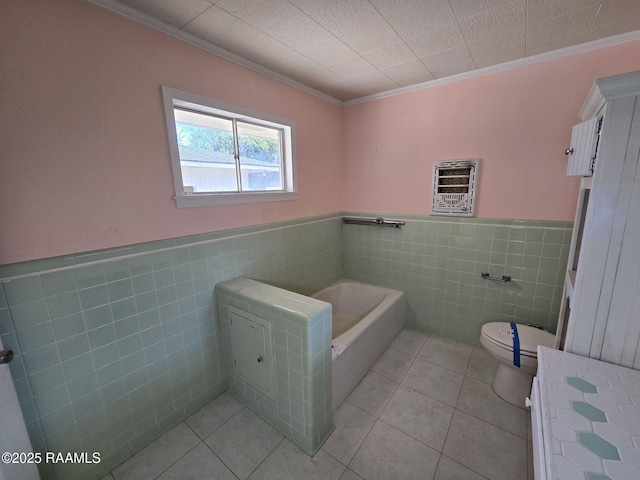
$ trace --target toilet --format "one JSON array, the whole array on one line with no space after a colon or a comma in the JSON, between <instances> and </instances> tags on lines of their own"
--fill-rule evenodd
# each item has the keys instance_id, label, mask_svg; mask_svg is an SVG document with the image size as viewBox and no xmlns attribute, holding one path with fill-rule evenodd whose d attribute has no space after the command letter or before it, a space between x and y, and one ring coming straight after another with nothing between
<instances>
[{"instance_id":1,"label":"toilet","mask_svg":"<svg viewBox=\"0 0 640 480\"><path fill-rule=\"evenodd\" d=\"M525 398L530 395L532 381L537 369L537 346L554 347L555 336L548 332L534 327L521 324L512 324L508 322L492 322L482 325L480 340L485 349L499 362L498 368L492 386L496 394L509 403L525 409ZM512 325L516 326L515 333Z\"/></svg>"}]
</instances>

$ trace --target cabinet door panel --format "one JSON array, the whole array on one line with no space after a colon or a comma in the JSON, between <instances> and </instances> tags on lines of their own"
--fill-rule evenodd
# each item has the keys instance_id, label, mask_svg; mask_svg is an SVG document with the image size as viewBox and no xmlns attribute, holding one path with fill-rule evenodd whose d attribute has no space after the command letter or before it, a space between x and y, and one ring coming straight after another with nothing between
<instances>
[{"instance_id":1,"label":"cabinet door panel","mask_svg":"<svg viewBox=\"0 0 640 480\"><path fill-rule=\"evenodd\" d=\"M599 121L599 116L574 126L572 130L571 146L572 152L569 156L567 171L567 176L590 176L594 173L592 167L595 156L598 136L597 129Z\"/></svg>"}]
</instances>

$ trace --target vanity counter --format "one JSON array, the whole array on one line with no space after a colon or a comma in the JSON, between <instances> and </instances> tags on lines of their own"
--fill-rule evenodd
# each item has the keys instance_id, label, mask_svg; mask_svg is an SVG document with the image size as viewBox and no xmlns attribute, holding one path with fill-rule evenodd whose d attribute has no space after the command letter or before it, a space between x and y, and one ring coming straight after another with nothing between
<instances>
[{"instance_id":1,"label":"vanity counter","mask_svg":"<svg viewBox=\"0 0 640 480\"><path fill-rule=\"evenodd\" d=\"M538 370L533 384L531 400L534 449L534 467L536 480L578 480L640 480L640 371L630 369L546 347L538 347Z\"/></svg>"}]
</instances>

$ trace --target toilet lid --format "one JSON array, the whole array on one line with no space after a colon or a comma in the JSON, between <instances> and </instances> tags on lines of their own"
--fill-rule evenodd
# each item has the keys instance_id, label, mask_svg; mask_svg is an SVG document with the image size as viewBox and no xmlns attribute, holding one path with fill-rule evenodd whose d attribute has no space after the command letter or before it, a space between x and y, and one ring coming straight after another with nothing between
<instances>
[{"instance_id":1,"label":"toilet lid","mask_svg":"<svg viewBox=\"0 0 640 480\"><path fill-rule=\"evenodd\" d=\"M549 332L522 324L517 324L518 333L520 344L520 351L532 354L536 354L538 345L554 348L555 336ZM510 322L492 322L482 325L482 334L494 342L510 349L513 349L513 335Z\"/></svg>"}]
</instances>

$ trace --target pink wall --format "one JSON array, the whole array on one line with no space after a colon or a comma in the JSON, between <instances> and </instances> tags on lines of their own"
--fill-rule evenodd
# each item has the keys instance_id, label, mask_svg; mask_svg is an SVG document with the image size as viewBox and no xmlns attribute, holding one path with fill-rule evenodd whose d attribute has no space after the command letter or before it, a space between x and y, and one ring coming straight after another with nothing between
<instances>
[{"instance_id":1,"label":"pink wall","mask_svg":"<svg viewBox=\"0 0 640 480\"><path fill-rule=\"evenodd\" d=\"M0 21L2 35L0 141L0 233L0 265L4 264L230 228L339 211L342 139L342 109L81 0L23 0L4 5ZM169 86L294 120L297 128L297 161L300 196L297 201L201 208L177 209L173 197L173 187L160 85ZM326 195L329 184L333 193Z\"/></svg>"},{"instance_id":2,"label":"pink wall","mask_svg":"<svg viewBox=\"0 0 640 480\"><path fill-rule=\"evenodd\" d=\"M580 121L578 113L594 81L598 78L640 69L640 41L518 68L345 108L345 170L342 208L346 210L381 213L428 214L430 210L432 167L434 162L448 159L481 158L476 212L478 217L559 220L574 220L579 180L565 176L567 159L563 151L569 146L572 125Z\"/></svg>"},{"instance_id":3,"label":"pink wall","mask_svg":"<svg viewBox=\"0 0 640 480\"><path fill-rule=\"evenodd\" d=\"M481 157L478 212L480 217L573 220L578 181L564 176L570 128L594 79L640 68L639 42L595 51L341 109L326 102L80 0L23 0L3 6L0 24L2 35L0 142L0 265L4 264L345 210L392 213L428 214L432 163L442 159ZM160 86L166 85L295 120L297 128L297 161L300 198L296 201L184 209L175 208Z\"/></svg>"}]
</instances>

